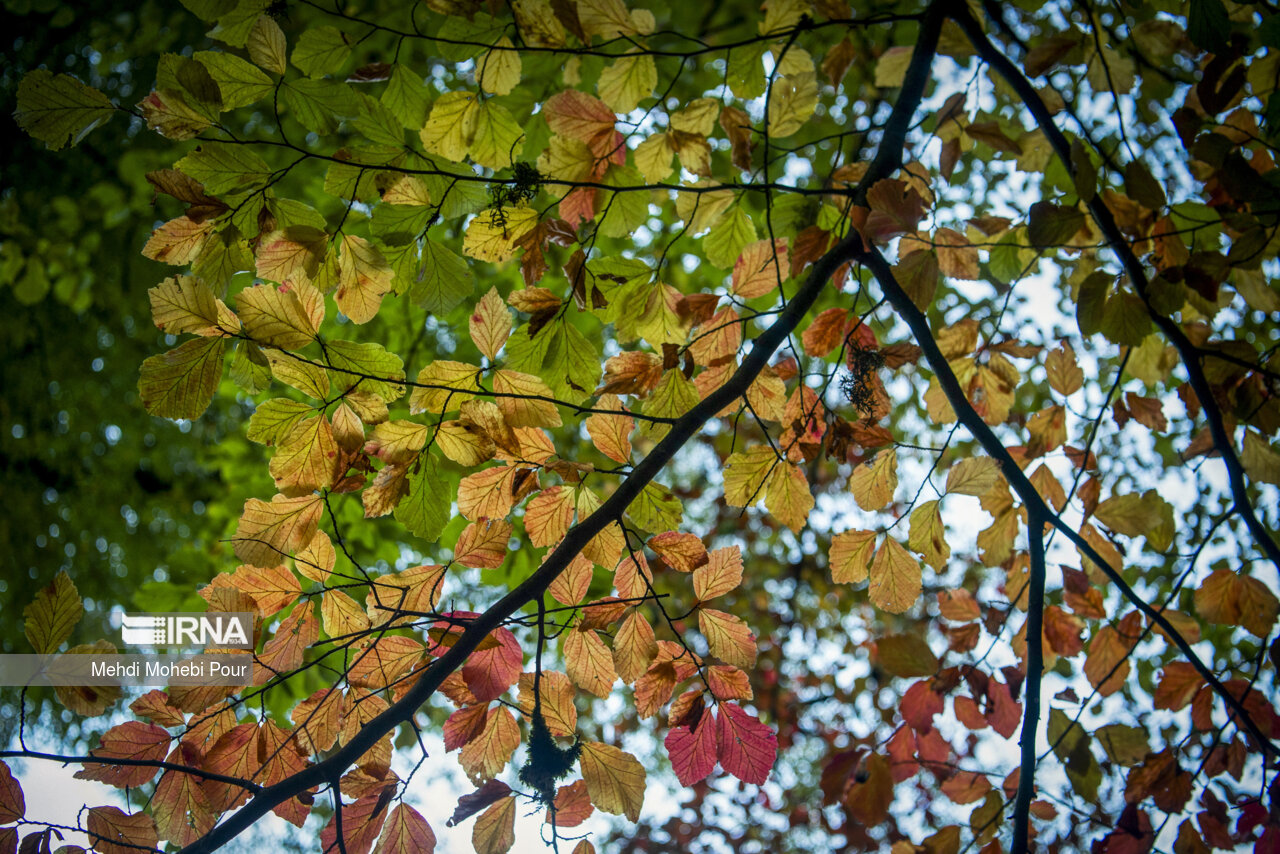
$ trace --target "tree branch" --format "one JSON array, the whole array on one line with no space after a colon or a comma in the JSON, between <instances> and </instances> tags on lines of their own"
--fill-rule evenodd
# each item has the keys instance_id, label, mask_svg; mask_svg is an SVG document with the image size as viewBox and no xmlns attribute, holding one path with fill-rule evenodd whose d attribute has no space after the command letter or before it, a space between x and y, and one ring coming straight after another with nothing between
<instances>
[{"instance_id":1,"label":"tree branch","mask_svg":"<svg viewBox=\"0 0 1280 854\"><path fill-rule=\"evenodd\" d=\"M1227 471L1231 495L1249 531L1269 560L1280 571L1280 548L1257 516L1248 496L1242 466L1233 441L1224 424L1222 413L1200 363L1199 351L1175 321L1152 308L1148 294L1148 280L1145 269L1122 234L1111 212L1098 193L1086 204L1108 243L1129 276L1153 321L1175 347L1186 369L1191 386L1202 407L1215 447L1221 455ZM1046 136L1067 173L1074 175L1070 155L1070 146L1032 84L1021 71L988 40L977 22L963 5L957 5L953 17L965 32L979 56L1000 74L1017 93Z\"/></svg>"},{"instance_id":2,"label":"tree branch","mask_svg":"<svg viewBox=\"0 0 1280 854\"><path fill-rule=\"evenodd\" d=\"M746 391L777 350L807 314L837 270L864 251L860 237L854 231L815 263L806 281L774 323L754 340L753 346L734 375L685 414L598 509L571 529L535 572L472 622L456 641L395 704L363 726L345 745L322 761L277 784L264 788L236 813L182 850L183 854L209 854L229 842L280 803L313 786L325 783L357 760L384 735L408 719L468 657L484 638L521 608L542 594L597 533L619 518L643 489L712 418ZM905 138L925 90L945 15L946 0L934 0L923 15L918 41L899 96L872 163L853 193L855 203L864 203L867 189L902 166Z\"/></svg>"},{"instance_id":3,"label":"tree branch","mask_svg":"<svg viewBox=\"0 0 1280 854\"><path fill-rule=\"evenodd\" d=\"M1010 485L1028 510L1029 520L1038 517L1062 531L1089 561L1095 563L1130 602L1164 631L1256 740L1262 749L1275 756L1280 756L1280 750L1262 731L1249 715L1240 700L1230 693L1209 667L1205 665L1191 646L1161 612L1146 602L1079 532L1065 522L1044 500L993 431L970 404L964 390L932 334L927 319L897 281L890 266L878 250L870 248L857 259L872 271L890 303L910 329L958 418L997 462Z\"/></svg>"}]
</instances>

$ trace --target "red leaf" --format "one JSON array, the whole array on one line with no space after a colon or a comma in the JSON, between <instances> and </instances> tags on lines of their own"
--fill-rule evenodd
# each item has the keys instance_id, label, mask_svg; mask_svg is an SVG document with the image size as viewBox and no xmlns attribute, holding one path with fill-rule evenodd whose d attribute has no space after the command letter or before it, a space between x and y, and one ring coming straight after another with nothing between
<instances>
[{"instance_id":1,"label":"red leaf","mask_svg":"<svg viewBox=\"0 0 1280 854\"><path fill-rule=\"evenodd\" d=\"M6 763L0 761L0 823L8 824L22 819L25 813L25 804L24 795L19 783L13 775Z\"/></svg>"},{"instance_id":2,"label":"red leaf","mask_svg":"<svg viewBox=\"0 0 1280 854\"><path fill-rule=\"evenodd\" d=\"M475 791L459 798L454 812L446 823L447 827L452 827L463 821L492 804L511 793L511 789L507 784L495 779L491 779Z\"/></svg>"},{"instance_id":3,"label":"red leaf","mask_svg":"<svg viewBox=\"0 0 1280 854\"><path fill-rule=\"evenodd\" d=\"M160 761L165 758L171 736L166 730L158 726L137 721L130 721L112 728L102 735L100 746L91 751L92 756L108 759L130 759ZM85 768L74 775L78 779L96 780L121 788L139 786L150 781L160 769L154 766L85 763Z\"/></svg>"},{"instance_id":4,"label":"red leaf","mask_svg":"<svg viewBox=\"0 0 1280 854\"><path fill-rule=\"evenodd\" d=\"M87 831L93 843L93 849L104 854L135 854L139 848L154 849L159 843L155 824L150 816L142 813L128 814L115 807L95 807L88 810Z\"/></svg>"},{"instance_id":5,"label":"red leaf","mask_svg":"<svg viewBox=\"0 0 1280 854\"><path fill-rule=\"evenodd\" d=\"M696 730L686 726L681 726L671 729L664 741L677 777L682 785L691 786L707 777L714 770L717 759L717 750L716 727L705 716ZM766 767L765 772L766 777L769 769Z\"/></svg>"},{"instance_id":6,"label":"red leaf","mask_svg":"<svg viewBox=\"0 0 1280 854\"><path fill-rule=\"evenodd\" d=\"M726 771L747 783L762 784L766 781L777 754L777 738L774 731L734 703L726 703L721 705L717 721L720 762Z\"/></svg>"}]
</instances>

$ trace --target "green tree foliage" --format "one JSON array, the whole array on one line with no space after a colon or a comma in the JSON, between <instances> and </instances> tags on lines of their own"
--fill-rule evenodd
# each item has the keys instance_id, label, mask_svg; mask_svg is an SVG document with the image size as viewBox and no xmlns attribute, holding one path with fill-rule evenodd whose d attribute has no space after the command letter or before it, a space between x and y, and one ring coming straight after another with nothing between
<instances>
[{"instance_id":1,"label":"green tree foliage","mask_svg":"<svg viewBox=\"0 0 1280 854\"><path fill-rule=\"evenodd\" d=\"M88 755L48 755L20 746L4 755L83 764L80 777L143 792L125 809L87 804L79 827L98 851L231 849L256 824L284 819L323 851L434 851L437 829L469 821L477 854L538 843L516 836L516 813L547 810L541 839L595 851L575 829L601 812L611 848L1027 852L1280 847L1274 766L1280 360L1276 360L1279 18L1268 6L1211 1L1093 4L966 4L953 0L854 9L842 0L628 6L623 0L431 0L426 5L191 0L205 35L139 47L155 62L148 94L112 90L98 75L31 67L17 86L16 123L55 152L85 150L122 165L99 192L154 197L162 220L138 244L143 257L167 266L140 293L122 289L109 308L150 315L162 346L131 362L123 348L104 346L115 377L139 368L132 417L175 420L215 447L194 457L222 478L199 485L174 464L169 489L201 491L209 541L160 525L153 548L188 557L127 605L152 608L158 600L258 615L251 686L152 691L128 705L136 719L103 728ZM93 256L59 258L15 206L46 208L33 186L5 197L10 298L88 315L105 292L62 282ZM98 582L45 565L22 627L35 651L90 653L81 594ZM431 739L457 753L473 787L436 814L412 797ZM50 830L26 819L20 785L4 768L0 841ZM114 691L56 688L59 704L90 718L121 706ZM106 241L117 224L72 189L64 215ZM189 524L186 504L168 508L172 525Z\"/></svg>"}]
</instances>

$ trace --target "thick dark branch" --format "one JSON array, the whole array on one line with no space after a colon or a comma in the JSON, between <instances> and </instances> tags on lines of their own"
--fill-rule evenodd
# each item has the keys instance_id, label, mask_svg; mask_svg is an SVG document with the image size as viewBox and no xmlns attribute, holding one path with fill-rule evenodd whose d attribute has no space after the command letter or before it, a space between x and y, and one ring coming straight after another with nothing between
<instances>
[{"instance_id":1,"label":"thick dark branch","mask_svg":"<svg viewBox=\"0 0 1280 854\"><path fill-rule=\"evenodd\" d=\"M1051 524L1064 534L1086 558L1098 566L1127 600L1163 630L1265 751L1280 757L1280 750L1261 730L1238 699L1229 691L1160 610L1147 603L1074 527L1067 524L1044 500L1003 444L970 403L966 393L933 336L926 317L912 301L896 279L890 266L878 250L871 248L858 257L873 273L890 303L910 329L956 415L989 455L996 460L1010 485L1028 511L1029 521L1038 518Z\"/></svg>"},{"instance_id":2,"label":"thick dark branch","mask_svg":"<svg viewBox=\"0 0 1280 854\"><path fill-rule=\"evenodd\" d=\"M1145 268L1128 243L1100 194L1096 194L1086 205L1109 245L1118 258L1147 307L1152 320L1177 350L1186 370L1190 384L1200 403L1215 447L1221 455L1227 471L1232 498L1253 538L1275 567L1280 571L1280 547L1257 516L1247 492L1243 469L1232 438L1225 426L1222 414L1203 369L1198 348L1191 342L1177 322L1152 308L1148 296L1148 280ZM1023 73L987 39L980 26L964 6L957 5L953 17L965 32L980 57L1013 87L1047 138L1068 174L1073 174L1069 144L1033 86Z\"/></svg>"},{"instance_id":3,"label":"thick dark branch","mask_svg":"<svg viewBox=\"0 0 1280 854\"><path fill-rule=\"evenodd\" d=\"M384 735L409 719L465 661L483 639L523 607L541 595L596 534L621 517L630 504L678 452L718 413L744 394L774 354L809 311L838 269L862 253L862 243L856 232L849 235L814 264L805 283L771 326L755 339L751 351L731 378L678 420L668 433L596 511L576 525L528 578L473 621L448 650L430 666L402 698L364 726L348 743L324 760L262 791L229 818L183 850L183 854L209 854L233 839L277 805L313 786L322 785L355 762ZM945 14L944 0L936 0L924 14L917 44L900 93L873 162L854 193L856 202L865 202L866 189L901 167L906 134L924 93Z\"/></svg>"},{"instance_id":4,"label":"thick dark branch","mask_svg":"<svg viewBox=\"0 0 1280 854\"><path fill-rule=\"evenodd\" d=\"M1042 629L1045 582L1045 548L1044 531L1045 519L1032 508L1028 513L1029 563L1028 613L1025 628L1027 670L1025 684L1024 712L1020 740L1020 774L1013 819L1013 841L1010 854L1025 854L1028 850L1029 824L1029 809L1035 790L1034 781L1037 761L1036 738L1040 716L1041 684L1044 666Z\"/></svg>"}]
</instances>

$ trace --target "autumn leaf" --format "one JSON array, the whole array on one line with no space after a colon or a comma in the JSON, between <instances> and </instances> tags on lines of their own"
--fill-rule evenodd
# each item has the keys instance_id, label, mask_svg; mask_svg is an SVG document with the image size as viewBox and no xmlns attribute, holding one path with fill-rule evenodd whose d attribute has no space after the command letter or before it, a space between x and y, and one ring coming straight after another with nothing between
<instances>
[{"instance_id":1,"label":"autumn leaf","mask_svg":"<svg viewBox=\"0 0 1280 854\"><path fill-rule=\"evenodd\" d=\"M644 798L646 775L643 767L634 756L615 747L597 742L583 742L579 760L579 764L593 805L605 812L624 815L633 822L638 820Z\"/></svg>"},{"instance_id":2,"label":"autumn leaf","mask_svg":"<svg viewBox=\"0 0 1280 854\"><path fill-rule=\"evenodd\" d=\"M773 730L748 713L735 703L723 703L720 707L716 723L719 745L719 761L726 771L746 783L762 785L766 782L777 756L777 737Z\"/></svg>"}]
</instances>

